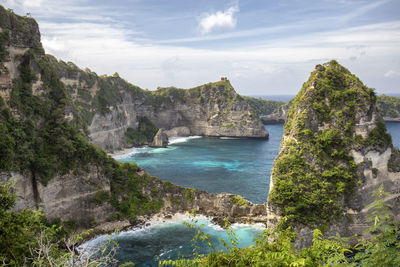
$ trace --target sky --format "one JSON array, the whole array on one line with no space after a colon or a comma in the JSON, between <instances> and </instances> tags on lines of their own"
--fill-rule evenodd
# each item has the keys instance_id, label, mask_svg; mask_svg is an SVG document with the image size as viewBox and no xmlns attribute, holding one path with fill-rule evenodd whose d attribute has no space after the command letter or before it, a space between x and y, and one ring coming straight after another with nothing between
<instances>
[{"instance_id":1,"label":"sky","mask_svg":"<svg viewBox=\"0 0 400 267\"><path fill-rule=\"evenodd\" d=\"M378 93L400 94L400 0L207 0L125 0L121 1L91 0L0 0L0 4L23 16L28 13L39 22L43 46L47 52L65 61L71 61L82 68L88 68L97 73L111 75L118 72L121 77L138 86L152 90L158 87L171 86L182 88L190 88L209 82L217 81L223 76L227 76L238 93L246 95L296 95L316 65L335 59L355 74L368 86L376 89Z\"/></svg>"}]
</instances>

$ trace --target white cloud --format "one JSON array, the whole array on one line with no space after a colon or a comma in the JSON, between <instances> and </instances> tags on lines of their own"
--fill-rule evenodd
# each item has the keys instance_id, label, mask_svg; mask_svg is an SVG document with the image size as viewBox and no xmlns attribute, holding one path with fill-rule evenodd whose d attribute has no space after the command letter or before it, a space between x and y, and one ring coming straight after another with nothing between
<instances>
[{"instance_id":1,"label":"white cloud","mask_svg":"<svg viewBox=\"0 0 400 267\"><path fill-rule=\"evenodd\" d=\"M235 13L239 12L239 8L237 4L225 10L224 12L218 11L215 13L206 15L200 20L199 25L200 30L201 34L207 34L215 30L228 29L234 29L236 26L236 22Z\"/></svg>"},{"instance_id":2,"label":"white cloud","mask_svg":"<svg viewBox=\"0 0 400 267\"><path fill-rule=\"evenodd\" d=\"M384 78L385 77L389 78L400 77L400 71L390 70L388 71L384 74Z\"/></svg>"},{"instance_id":3,"label":"white cloud","mask_svg":"<svg viewBox=\"0 0 400 267\"><path fill-rule=\"evenodd\" d=\"M382 70L399 70L398 62L393 61L393 57L400 54L400 21L396 21L344 28L340 30L313 32L300 31L319 22L314 19L310 25L307 20L292 24L205 35L184 39L161 42L143 39L139 41L136 37L144 36L134 27L128 27L123 22L106 19L110 11L100 6L77 6L76 3L83 0L72 0L67 3L45 0L41 0L42 8L32 8L32 16L38 19L46 52L66 61L72 61L82 68L88 67L99 74L112 74L116 71L125 79L144 88L154 89L160 86L174 86L182 88L188 88L219 79L220 76L228 76L238 93L247 94L296 94L316 64L322 63L334 58L360 77L367 85L381 89L398 90L396 79L389 79L382 75ZM222 49L180 46L181 42L226 39L228 38L241 38L245 42L232 46L227 46ZM231 13L233 22L237 6L220 13ZM207 26L209 32L218 31L220 26ZM275 34L284 31L291 33L280 37ZM397 73L388 71L388 77L393 77ZM69 18L58 22L53 18ZM18 6L15 2L15 7L10 6L17 12ZM6 0L23 3L24 0ZM247 38L253 36L262 38Z\"/></svg>"},{"instance_id":4,"label":"white cloud","mask_svg":"<svg viewBox=\"0 0 400 267\"><path fill-rule=\"evenodd\" d=\"M400 35L396 34L400 29L400 21L376 24L335 31L295 35L284 39L269 39L268 42L221 50L183 47L175 45L169 45L138 43L127 38L131 31L111 23L41 23L43 42L46 52L67 61L72 61L82 68L88 67L99 74L110 74L117 72L127 80L144 88L154 89L160 86L174 86L182 88L189 88L208 82L217 80L221 76L227 76L240 93L254 94L261 93L269 94L296 93L316 64L322 63L334 58L354 72L370 86L377 86L370 82L378 79L381 68L396 69L395 65L391 63L393 56L400 53ZM366 53L369 57L360 57ZM350 60L356 56L358 60Z\"/></svg>"}]
</instances>

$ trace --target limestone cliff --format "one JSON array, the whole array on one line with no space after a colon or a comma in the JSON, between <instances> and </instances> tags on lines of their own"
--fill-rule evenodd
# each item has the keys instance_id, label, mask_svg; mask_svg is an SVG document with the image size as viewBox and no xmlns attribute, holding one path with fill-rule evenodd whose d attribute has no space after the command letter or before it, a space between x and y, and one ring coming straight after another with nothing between
<instances>
[{"instance_id":1,"label":"limestone cliff","mask_svg":"<svg viewBox=\"0 0 400 267\"><path fill-rule=\"evenodd\" d=\"M284 224L296 226L300 234L299 246L310 245L313 228L321 228L329 235L341 234L347 236L362 233L366 226L365 216L372 209L368 205L374 201L371 193L383 184L385 191L392 195L385 200L393 206L393 212L400 217L400 169L394 167L399 161L399 153L392 145L390 136L386 132L385 125L376 108L376 97L374 91L366 86L354 75L334 60L323 65L318 65L294 100L284 127L284 133L277 158L274 162L268 206L286 219Z\"/></svg>"},{"instance_id":2,"label":"limestone cliff","mask_svg":"<svg viewBox=\"0 0 400 267\"><path fill-rule=\"evenodd\" d=\"M121 149L127 145L124 136L128 128L138 129L138 117L146 117L159 128L163 128L168 136L182 135L224 136L239 137L267 138L268 134L254 110L242 97L237 94L228 80L210 83L190 89L180 89L173 87L159 88L155 91L144 90L125 81L116 74L112 76L100 76L88 70L84 71L80 69L72 63L66 63L52 58L51 60L67 89L72 99L87 123L90 137L93 143L104 149L111 151Z\"/></svg>"},{"instance_id":3,"label":"limestone cliff","mask_svg":"<svg viewBox=\"0 0 400 267\"><path fill-rule=\"evenodd\" d=\"M261 120L264 124L268 124L283 123L286 121L288 114L290 108L292 104L292 100L287 103L282 105L269 114L265 114L261 116L260 115Z\"/></svg>"}]
</instances>

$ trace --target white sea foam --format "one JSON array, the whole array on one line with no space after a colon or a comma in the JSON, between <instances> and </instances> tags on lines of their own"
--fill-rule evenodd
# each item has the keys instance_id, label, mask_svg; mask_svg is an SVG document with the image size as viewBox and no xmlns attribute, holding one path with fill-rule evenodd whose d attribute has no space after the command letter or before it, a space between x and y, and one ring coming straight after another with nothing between
<instances>
[{"instance_id":1,"label":"white sea foam","mask_svg":"<svg viewBox=\"0 0 400 267\"><path fill-rule=\"evenodd\" d=\"M149 150L150 148L146 146L138 148L133 148L126 150L121 154L117 154L112 156L113 158L117 160L122 159L128 158L133 156L134 154L143 153Z\"/></svg>"},{"instance_id":2,"label":"white sea foam","mask_svg":"<svg viewBox=\"0 0 400 267\"><path fill-rule=\"evenodd\" d=\"M266 228L264 224L262 223L247 224L245 223L235 223L231 225L233 229L248 228L248 227L255 228L259 230L265 230Z\"/></svg>"},{"instance_id":3,"label":"white sea foam","mask_svg":"<svg viewBox=\"0 0 400 267\"><path fill-rule=\"evenodd\" d=\"M218 225L213 223L209 217L201 215L196 215L195 217L191 217L187 214L178 213L174 215L169 219L165 219L162 215L155 216L149 221L147 226L137 227L122 231L117 233L118 236L137 236L137 237L150 234L155 230L174 226L181 225L185 222L201 227L203 225L206 227L204 230L208 233L210 231L206 229L207 227L219 232L225 231L222 227ZM115 233L108 235L101 235L94 238L80 245L78 248L79 251L84 252L83 254L89 254L94 251L107 244L108 240L115 237ZM254 228L258 230L264 230L265 226L261 223L253 224L235 223L231 225L234 230L238 230L246 228ZM170 251L167 251L160 254L160 256L164 255Z\"/></svg>"},{"instance_id":4,"label":"white sea foam","mask_svg":"<svg viewBox=\"0 0 400 267\"><path fill-rule=\"evenodd\" d=\"M189 141L191 139L195 139L202 138L202 136L189 136L187 137L170 137L169 139L169 143L168 143L169 145L179 143L183 143Z\"/></svg>"},{"instance_id":5,"label":"white sea foam","mask_svg":"<svg viewBox=\"0 0 400 267\"><path fill-rule=\"evenodd\" d=\"M144 147L138 148L134 148L130 150L123 154L114 155L113 158L117 160L122 160L126 159L133 158L136 156L134 155L146 153L151 154L164 153L176 149L176 147L158 148L153 148L146 146Z\"/></svg>"},{"instance_id":6,"label":"white sea foam","mask_svg":"<svg viewBox=\"0 0 400 267\"><path fill-rule=\"evenodd\" d=\"M242 138L232 137L219 137L219 139L226 140L240 139Z\"/></svg>"},{"instance_id":7,"label":"white sea foam","mask_svg":"<svg viewBox=\"0 0 400 267\"><path fill-rule=\"evenodd\" d=\"M160 254L158 255L161 257L166 254L172 251L173 250L170 250L163 252Z\"/></svg>"}]
</instances>

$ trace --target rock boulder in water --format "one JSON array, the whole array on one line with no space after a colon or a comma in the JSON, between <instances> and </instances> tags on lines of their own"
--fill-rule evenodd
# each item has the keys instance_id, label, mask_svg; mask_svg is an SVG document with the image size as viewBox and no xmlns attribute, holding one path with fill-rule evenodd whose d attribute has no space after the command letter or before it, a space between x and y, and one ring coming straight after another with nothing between
<instances>
[{"instance_id":1,"label":"rock boulder in water","mask_svg":"<svg viewBox=\"0 0 400 267\"><path fill-rule=\"evenodd\" d=\"M167 147L168 143L168 138L166 134L164 133L163 129L159 129L155 136L154 137L152 143L149 145L152 147Z\"/></svg>"}]
</instances>

